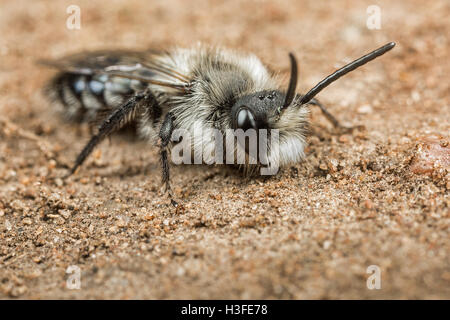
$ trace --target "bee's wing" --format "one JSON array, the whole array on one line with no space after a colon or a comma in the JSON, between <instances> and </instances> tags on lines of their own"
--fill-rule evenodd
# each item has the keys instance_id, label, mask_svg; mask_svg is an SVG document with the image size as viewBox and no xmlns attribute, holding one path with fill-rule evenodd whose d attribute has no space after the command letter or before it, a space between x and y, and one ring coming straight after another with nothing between
<instances>
[{"instance_id":1,"label":"bee's wing","mask_svg":"<svg viewBox=\"0 0 450 320\"><path fill-rule=\"evenodd\" d=\"M53 67L65 72L84 75L105 75L138 80L142 82L172 88L183 91L187 88L189 81L188 77L161 62L158 58L168 53L152 51L139 52L131 51L98 51L94 52L86 52L77 54L56 60L41 60L37 62L47 66Z\"/></svg>"}]
</instances>

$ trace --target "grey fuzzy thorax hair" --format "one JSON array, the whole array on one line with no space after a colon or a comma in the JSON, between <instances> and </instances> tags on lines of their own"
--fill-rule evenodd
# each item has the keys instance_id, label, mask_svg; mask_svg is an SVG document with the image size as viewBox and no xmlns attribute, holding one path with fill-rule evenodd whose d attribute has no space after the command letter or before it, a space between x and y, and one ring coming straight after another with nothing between
<instances>
[{"instance_id":1,"label":"grey fuzzy thorax hair","mask_svg":"<svg viewBox=\"0 0 450 320\"><path fill-rule=\"evenodd\" d=\"M275 89L277 85L272 76L257 57L253 55L242 55L230 50L204 47L199 47L191 49L175 49L165 55L158 57L159 61L189 77L191 86L189 93L181 95L170 89L149 85L153 92L161 92L165 100L164 113L169 111L174 115L175 126L189 130L195 122L201 121L204 125L223 130L231 127L231 109L235 101L240 97L257 91ZM164 80L163 76L157 80Z\"/></svg>"}]
</instances>

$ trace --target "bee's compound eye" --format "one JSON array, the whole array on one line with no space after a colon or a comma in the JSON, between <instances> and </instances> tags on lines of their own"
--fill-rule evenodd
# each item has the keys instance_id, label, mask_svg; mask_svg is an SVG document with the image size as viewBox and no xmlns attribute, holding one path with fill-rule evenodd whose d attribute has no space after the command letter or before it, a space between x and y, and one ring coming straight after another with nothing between
<instances>
[{"instance_id":1,"label":"bee's compound eye","mask_svg":"<svg viewBox=\"0 0 450 320\"><path fill-rule=\"evenodd\" d=\"M254 117L250 110L246 109L247 108L243 108L238 112L237 119L237 128L239 128L245 130L252 128L256 129L256 123L254 119Z\"/></svg>"}]
</instances>

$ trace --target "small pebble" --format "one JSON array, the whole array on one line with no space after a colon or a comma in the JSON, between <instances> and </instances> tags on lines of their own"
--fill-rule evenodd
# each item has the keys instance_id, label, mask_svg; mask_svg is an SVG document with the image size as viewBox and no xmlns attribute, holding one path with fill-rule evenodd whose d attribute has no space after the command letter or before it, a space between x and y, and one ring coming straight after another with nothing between
<instances>
[{"instance_id":1,"label":"small pebble","mask_svg":"<svg viewBox=\"0 0 450 320\"><path fill-rule=\"evenodd\" d=\"M63 186L64 183L62 179L58 178L55 179L55 184L59 187Z\"/></svg>"},{"instance_id":2,"label":"small pebble","mask_svg":"<svg viewBox=\"0 0 450 320\"><path fill-rule=\"evenodd\" d=\"M444 169L450 170L450 147L447 140L440 136L432 135L430 136L422 137L416 147L413 160L410 168L413 173L420 174L433 173L435 170Z\"/></svg>"},{"instance_id":3,"label":"small pebble","mask_svg":"<svg viewBox=\"0 0 450 320\"><path fill-rule=\"evenodd\" d=\"M12 227L12 225L9 220L5 220L5 227L7 231L11 231Z\"/></svg>"},{"instance_id":4,"label":"small pebble","mask_svg":"<svg viewBox=\"0 0 450 320\"><path fill-rule=\"evenodd\" d=\"M331 247L332 243L332 241L328 240L326 240L325 242L324 240L323 247L326 251L327 250Z\"/></svg>"},{"instance_id":5,"label":"small pebble","mask_svg":"<svg viewBox=\"0 0 450 320\"><path fill-rule=\"evenodd\" d=\"M68 219L70 218L71 214L72 213L68 210L62 209L63 210L59 210L58 212L63 218L67 220Z\"/></svg>"},{"instance_id":6,"label":"small pebble","mask_svg":"<svg viewBox=\"0 0 450 320\"><path fill-rule=\"evenodd\" d=\"M374 208L373 207L373 202L370 200L368 199L364 201L364 204L365 208L370 209Z\"/></svg>"},{"instance_id":7,"label":"small pebble","mask_svg":"<svg viewBox=\"0 0 450 320\"><path fill-rule=\"evenodd\" d=\"M339 142L343 143L347 143L349 140L349 135L343 134L345 135L341 135L338 140L339 140Z\"/></svg>"},{"instance_id":8,"label":"small pebble","mask_svg":"<svg viewBox=\"0 0 450 320\"><path fill-rule=\"evenodd\" d=\"M370 114L374 111L373 110L372 106L371 106L367 104L365 105L363 105L358 108L357 111L360 114Z\"/></svg>"}]
</instances>

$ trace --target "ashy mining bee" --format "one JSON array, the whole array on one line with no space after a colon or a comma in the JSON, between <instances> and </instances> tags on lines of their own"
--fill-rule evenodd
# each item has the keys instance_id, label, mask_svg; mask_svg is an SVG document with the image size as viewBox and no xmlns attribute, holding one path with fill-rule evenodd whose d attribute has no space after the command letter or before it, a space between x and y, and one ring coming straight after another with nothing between
<instances>
[{"instance_id":1,"label":"ashy mining bee","mask_svg":"<svg viewBox=\"0 0 450 320\"><path fill-rule=\"evenodd\" d=\"M279 139L265 139L268 163L276 160L280 166L296 163L303 158L308 121L309 105L317 105L335 127L342 127L339 123L315 97L319 92L337 79L392 49L396 44L391 42L365 55L341 68L325 78L304 95L296 94L297 74L297 63L293 54L289 54L291 66L290 80L287 90L280 89L274 77L256 56L240 54L230 50L200 46L192 49L175 49L168 51L148 51L142 52L120 51L107 51L84 53L44 63L60 70L48 87L52 97L59 102L68 118L78 121L101 121L97 131L78 156L70 172L74 173L98 144L107 136L126 125L134 123L140 136L159 145L162 168L162 182L173 204L169 180L169 153L181 139L174 141L172 135L177 128L191 133L199 124L206 131L201 142L207 149L215 142L208 130L217 130L223 133L227 130L277 130ZM241 166L246 173L255 171L247 170L251 165L247 162ZM192 139L188 147L193 149L197 145ZM248 143L244 149L248 153Z\"/></svg>"}]
</instances>

